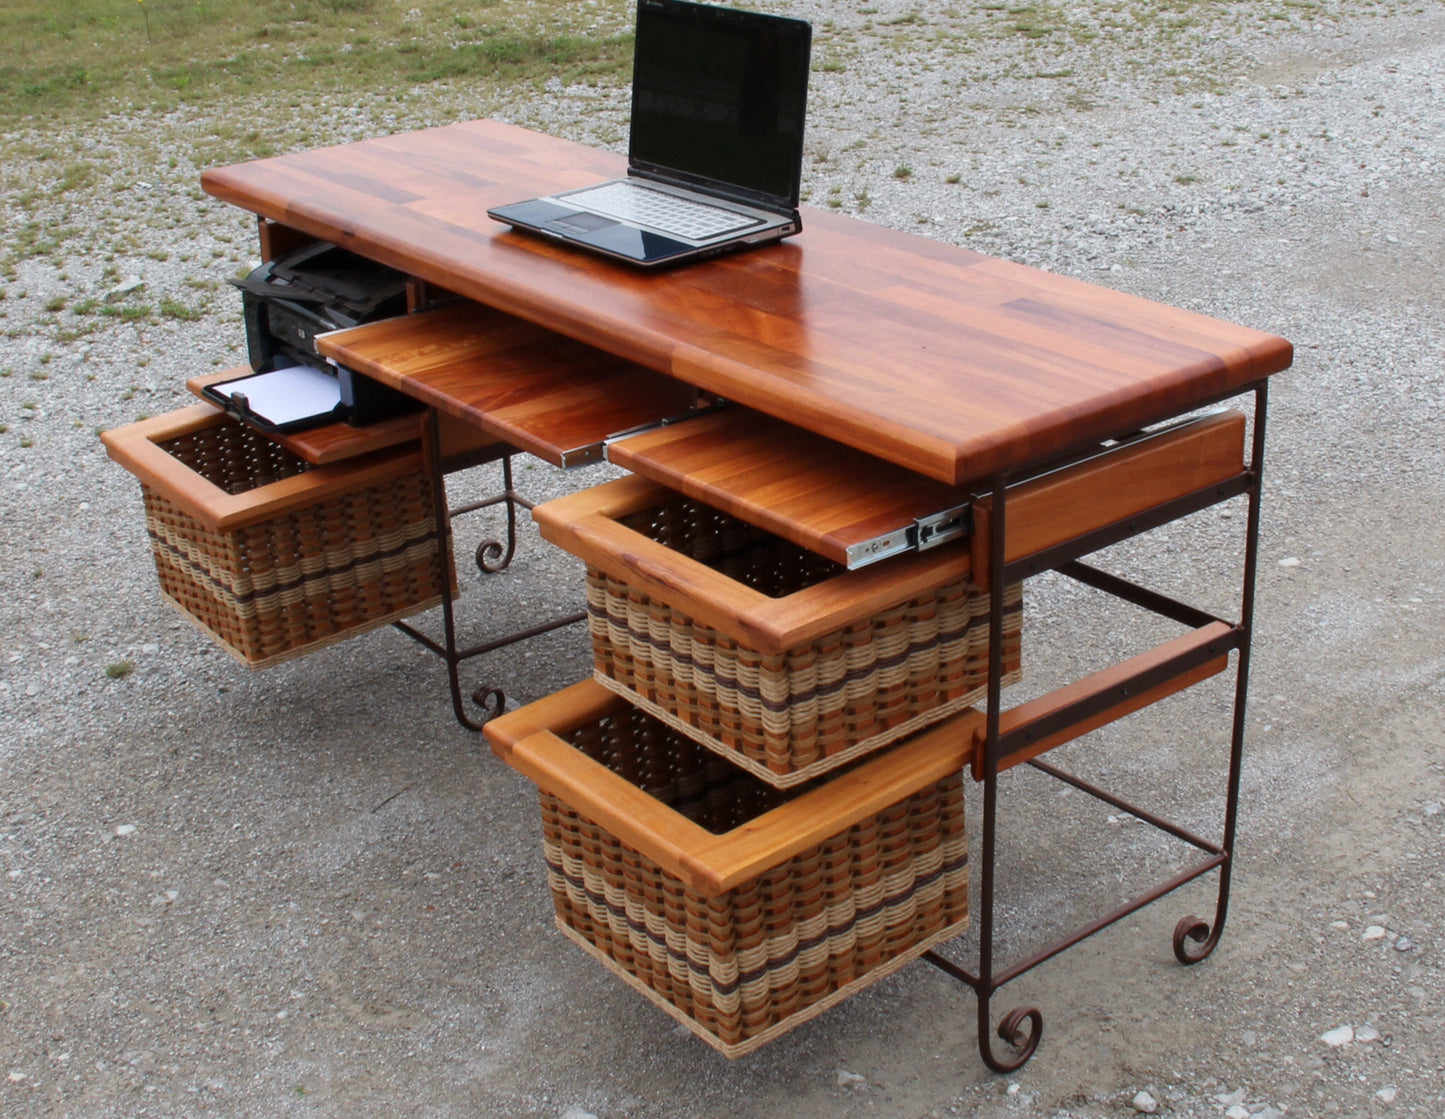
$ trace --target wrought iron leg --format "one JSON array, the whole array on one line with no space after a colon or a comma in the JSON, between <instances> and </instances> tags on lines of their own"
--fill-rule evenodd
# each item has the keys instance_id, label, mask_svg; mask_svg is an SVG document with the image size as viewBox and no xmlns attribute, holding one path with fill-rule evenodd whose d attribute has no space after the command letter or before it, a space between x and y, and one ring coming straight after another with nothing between
<instances>
[{"instance_id":1,"label":"wrought iron leg","mask_svg":"<svg viewBox=\"0 0 1445 1119\"><path fill-rule=\"evenodd\" d=\"M992 537L990 541L990 585L989 650L983 792L982 863L981 867L979 974L975 989L978 1019L977 1036L980 1054L987 1067L1000 1074L1015 1071L1029 1061L1043 1035L1042 1013L1034 1007L1015 1007L1005 1014L997 1029L997 1036L1015 1051L1011 1057L1001 1058L994 1053L990 1028L990 997L1002 984L994 972L995 872L997 853L997 806L998 762L996 746L999 736L1003 666L1003 630L1005 579L1006 500L1007 476L1000 471L992 480Z\"/></svg>"},{"instance_id":2,"label":"wrought iron leg","mask_svg":"<svg viewBox=\"0 0 1445 1119\"><path fill-rule=\"evenodd\" d=\"M1222 846L1225 857L1220 869L1215 916L1212 925L1193 915L1182 918L1173 932L1173 949L1176 960L1187 966L1201 961L1212 953L1222 935L1227 915L1237 823L1247 702L1248 678L1252 641L1255 590L1257 573L1267 397L1267 382L1262 381L1256 387L1252 438L1246 540L1240 619L1243 638L1239 645L1231 738L1230 764Z\"/></svg>"},{"instance_id":3,"label":"wrought iron leg","mask_svg":"<svg viewBox=\"0 0 1445 1119\"><path fill-rule=\"evenodd\" d=\"M1000 473L992 479L992 537L990 544L989 672L982 782L983 817L981 838L978 971L976 975L930 950L924 959L974 990L977 1000L978 1046L983 1061L993 1072L1012 1073L1030 1060L1043 1035L1043 1017L1037 1008L1019 1005L1006 1013L993 1032L990 1005L994 994L1012 980L1108 926L1199 877L1218 869L1218 894L1212 923L1191 914L1178 922L1173 934L1173 952L1181 964L1192 965L1209 956L1219 942L1226 922L1237 822L1259 543L1260 504L1267 397L1264 381L1255 386L1255 416L1247 492L1249 503L1240 618L1231 644L1238 652L1223 838L1216 844L1033 757L1028 764L1199 849L1207 856L1159 885L1015 964L997 971L994 962L998 776L1001 703L1003 595L1008 573L1004 564L1006 477ZM1208 615L1121 581L1085 569L1069 574L1164 615L1195 626L1207 623ZM1002 1058L994 1052L993 1033L1014 1052Z\"/></svg>"},{"instance_id":4,"label":"wrought iron leg","mask_svg":"<svg viewBox=\"0 0 1445 1119\"><path fill-rule=\"evenodd\" d=\"M438 412L434 408L429 412L422 442L433 482L433 514L437 525L443 630L444 638L440 643L404 621L393 623L396 628L444 659L447 666L448 683L455 717L464 728L480 732L487 720L504 711L506 699L502 688L484 683L473 690L469 700L483 711L480 720L469 715L460 678L460 664L465 660L586 619L585 611L568 614L531 628L462 649L458 647L452 586L453 544L451 520L454 516L504 502L507 508L507 535L505 545L497 541L486 541L478 546L475 559L480 571L490 575L504 570L511 563L517 545L517 508L532 508L514 489L510 454L503 457L503 493L494 497L452 509L448 508Z\"/></svg>"},{"instance_id":5,"label":"wrought iron leg","mask_svg":"<svg viewBox=\"0 0 1445 1119\"><path fill-rule=\"evenodd\" d=\"M991 1019L991 996L1014 975L997 976L994 971L995 871L997 848L997 804L998 760L995 747L999 736L1003 664L1005 498L1006 477L1001 473L992 482L992 538L990 542L990 599L986 726L987 740L984 759L979 918L979 969L976 975L931 950L922 958L973 989L977 1008L977 1041L981 1059L994 1073L1009 1073L1023 1066L1034 1053L1043 1035L1043 1016L1037 1008L1020 1006L1007 1011L997 1027L997 1037L1014 1051L1004 1058L994 1052Z\"/></svg>"},{"instance_id":6,"label":"wrought iron leg","mask_svg":"<svg viewBox=\"0 0 1445 1119\"><path fill-rule=\"evenodd\" d=\"M505 570L514 559L518 539L517 530L518 508L532 509L532 505L515 490L513 478L512 456L510 452L501 459L503 474L503 488L501 493L483 500L454 507L449 510L449 518L453 520L463 514L505 503L507 516L505 542L492 540L478 543L473 560L482 574L496 574Z\"/></svg>"}]
</instances>

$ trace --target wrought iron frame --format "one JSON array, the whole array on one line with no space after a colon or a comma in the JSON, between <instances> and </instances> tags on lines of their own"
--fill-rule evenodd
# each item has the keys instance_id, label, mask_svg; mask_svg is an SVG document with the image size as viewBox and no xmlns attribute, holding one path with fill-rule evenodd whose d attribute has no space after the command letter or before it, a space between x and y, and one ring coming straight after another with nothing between
<instances>
[{"instance_id":1,"label":"wrought iron frame","mask_svg":"<svg viewBox=\"0 0 1445 1119\"><path fill-rule=\"evenodd\" d=\"M506 700L503 688L483 682L474 689L469 698L482 712L480 719L469 716L460 676L461 662L584 620L586 612L574 612L522 630L464 647L458 647L453 572L453 547L452 518L505 503L507 513L505 542L486 539L476 547L474 558L479 572L485 575L499 574L509 566L516 552L518 508L530 510L534 504L515 490L512 466L513 448L447 461L443 453L438 410L430 408L423 431L423 452L433 483L433 511L437 530L443 633L441 642L404 621L393 622L394 627L445 660L454 715L463 728L479 732L489 718L503 711ZM503 474L501 491L487 498L454 507L448 507L445 473L500 460Z\"/></svg>"},{"instance_id":2,"label":"wrought iron frame","mask_svg":"<svg viewBox=\"0 0 1445 1119\"><path fill-rule=\"evenodd\" d=\"M1029 1060L1042 1038L1043 1016L1035 1006L1016 1006L1003 1015L996 1034L1013 1052L1003 1057L995 1053L990 1035L991 999L1002 987L1060 953L1192 881L1218 869L1218 890L1212 922L1190 914L1180 920L1173 931L1173 954L1182 965L1192 965L1211 955L1225 927L1234 858L1256 576L1268 382L1261 381L1220 399L1254 393L1250 459L1244 470L1234 478L1040 553L1005 563L1006 504L1009 485L1023 479L1001 470L991 478L992 520L990 599L990 645L982 784L983 811L977 971L970 971L934 950L923 958L976 992L977 1038L982 1060L997 1073L1013 1072ZM1119 698L1148 690L1232 649L1237 655L1223 834L1218 842L1202 837L1035 757L1027 760L1034 769L1059 780L1203 852L1204 858L1140 895L1008 967L999 968L994 960L999 765L1035 741L1080 723L1114 705ZM1249 497L1239 619L1220 641L1136 674L1105 693L1091 695L1062 709L1049 719L1007 735L1000 731L1004 598L1004 587L1032 575L1051 569L1142 608L1196 629L1223 619L1083 563L1079 557L1243 493Z\"/></svg>"}]
</instances>

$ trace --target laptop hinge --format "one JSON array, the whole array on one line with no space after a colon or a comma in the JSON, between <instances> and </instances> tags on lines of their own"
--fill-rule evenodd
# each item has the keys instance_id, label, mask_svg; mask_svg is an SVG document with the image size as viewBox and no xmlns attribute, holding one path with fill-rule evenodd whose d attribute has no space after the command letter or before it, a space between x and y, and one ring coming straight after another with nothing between
<instances>
[{"instance_id":1,"label":"laptop hinge","mask_svg":"<svg viewBox=\"0 0 1445 1119\"><path fill-rule=\"evenodd\" d=\"M628 176L686 191L694 196L700 194L705 197L774 214L797 217L797 206L790 206L787 199L739 189L729 189L730 185L721 182L696 180L662 170L653 170L643 166L633 165L628 168Z\"/></svg>"}]
</instances>

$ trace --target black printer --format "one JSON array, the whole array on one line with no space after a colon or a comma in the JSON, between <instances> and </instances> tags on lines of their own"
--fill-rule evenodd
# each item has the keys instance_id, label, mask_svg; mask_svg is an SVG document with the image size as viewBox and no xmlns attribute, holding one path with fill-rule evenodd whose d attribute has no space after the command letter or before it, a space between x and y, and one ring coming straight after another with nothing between
<instances>
[{"instance_id":1,"label":"black printer","mask_svg":"<svg viewBox=\"0 0 1445 1119\"><path fill-rule=\"evenodd\" d=\"M315 336L406 313L406 275L326 241L316 242L265 263L232 283L241 290L250 367L257 374L213 385L205 390L207 396L240 418L268 430L295 430L337 420L363 425L421 408L419 401L343 366L335 366L316 353ZM318 372L335 381L334 390L318 376Z\"/></svg>"}]
</instances>

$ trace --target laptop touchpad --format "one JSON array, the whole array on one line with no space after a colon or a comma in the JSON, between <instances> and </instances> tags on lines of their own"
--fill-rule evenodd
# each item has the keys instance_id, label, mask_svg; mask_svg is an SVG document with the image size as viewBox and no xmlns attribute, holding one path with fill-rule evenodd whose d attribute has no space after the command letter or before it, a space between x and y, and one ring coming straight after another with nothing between
<instances>
[{"instance_id":1,"label":"laptop touchpad","mask_svg":"<svg viewBox=\"0 0 1445 1119\"><path fill-rule=\"evenodd\" d=\"M614 220L587 212L577 211L548 220L547 225L558 227L575 234L589 233L619 224Z\"/></svg>"}]
</instances>

